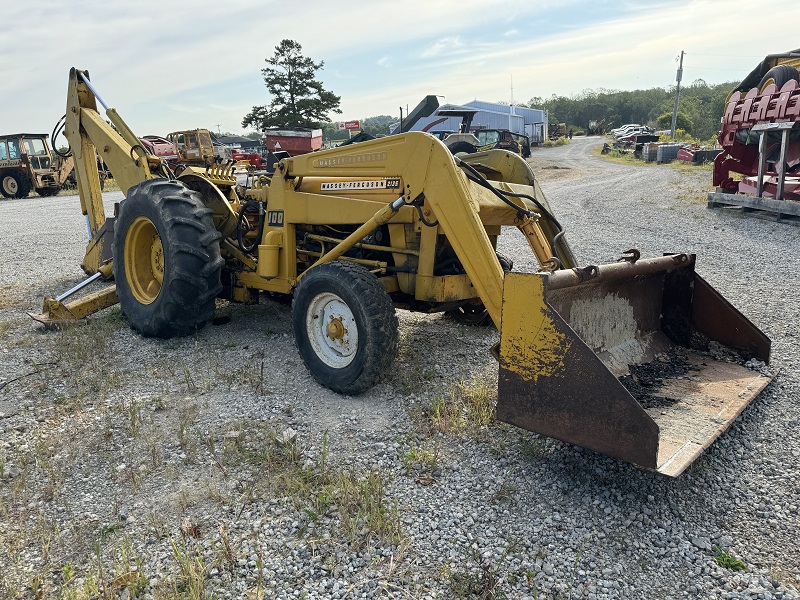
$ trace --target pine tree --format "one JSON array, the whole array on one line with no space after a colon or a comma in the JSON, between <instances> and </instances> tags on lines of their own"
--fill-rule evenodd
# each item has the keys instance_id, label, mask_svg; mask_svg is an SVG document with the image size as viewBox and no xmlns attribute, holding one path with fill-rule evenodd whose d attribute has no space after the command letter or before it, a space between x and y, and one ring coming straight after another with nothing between
<instances>
[{"instance_id":1,"label":"pine tree","mask_svg":"<svg viewBox=\"0 0 800 600\"><path fill-rule=\"evenodd\" d=\"M262 69L264 80L272 99L271 105L263 106L254 106L241 122L244 128L252 127L261 130L270 127L319 127L322 122L327 121L328 112L340 113L340 97L323 88L322 83L315 79L316 72L324 67L324 62L316 63L303 55L301 45L294 40L284 39L275 48L275 54L266 60L268 67Z\"/></svg>"}]
</instances>

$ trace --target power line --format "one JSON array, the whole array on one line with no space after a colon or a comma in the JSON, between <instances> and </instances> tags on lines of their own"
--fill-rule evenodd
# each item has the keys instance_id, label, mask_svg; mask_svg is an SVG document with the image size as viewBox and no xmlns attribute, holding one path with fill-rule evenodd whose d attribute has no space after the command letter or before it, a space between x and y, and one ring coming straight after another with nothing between
<instances>
[{"instance_id":1,"label":"power line","mask_svg":"<svg viewBox=\"0 0 800 600\"><path fill-rule=\"evenodd\" d=\"M763 55L733 55L727 54L723 55L715 54L695 53L691 53L691 56L708 56L728 58L763 58Z\"/></svg>"},{"instance_id":2,"label":"power line","mask_svg":"<svg viewBox=\"0 0 800 600\"><path fill-rule=\"evenodd\" d=\"M687 70L697 70L695 69L704 70L729 71L733 71L740 72L743 70L741 69L730 68L714 67L702 67L692 66L690 67L683 67Z\"/></svg>"}]
</instances>

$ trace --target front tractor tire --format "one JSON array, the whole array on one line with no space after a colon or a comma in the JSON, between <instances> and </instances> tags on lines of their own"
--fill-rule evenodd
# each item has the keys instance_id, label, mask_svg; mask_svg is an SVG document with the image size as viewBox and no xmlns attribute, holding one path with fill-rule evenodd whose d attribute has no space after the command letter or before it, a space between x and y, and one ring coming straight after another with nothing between
<instances>
[{"instance_id":1,"label":"front tractor tire","mask_svg":"<svg viewBox=\"0 0 800 600\"><path fill-rule=\"evenodd\" d=\"M223 263L219 246L220 235L214 227L211 210L203 204L198 194L177 181L154 179L145 181L131 188L120 206L113 243L113 271L120 304L133 329L148 337L167 338L189 334L204 326L214 315L216 298L222 289L220 276Z\"/></svg>"},{"instance_id":2,"label":"front tractor tire","mask_svg":"<svg viewBox=\"0 0 800 600\"><path fill-rule=\"evenodd\" d=\"M27 176L22 171L5 171L0 177L0 191L2 195L8 198L24 198L29 195L31 188L31 183Z\"/></svg>"},{"instance_id":3,"label":"front tractor tire","mask_svg":"<svg viewBox=\"0 0 800 600\"><path fill-rule=\"evenodd\" d=\"M323 385L338 393L353 395L362 393L370 388L389 370L395 359L398 347L398 322L392 302L381 283L363 266L344 261L334 261L312 268L303 275L295 290L292 306L292 317L294 334L300 355L314 378Z\"/></svg>"}]
</instances>

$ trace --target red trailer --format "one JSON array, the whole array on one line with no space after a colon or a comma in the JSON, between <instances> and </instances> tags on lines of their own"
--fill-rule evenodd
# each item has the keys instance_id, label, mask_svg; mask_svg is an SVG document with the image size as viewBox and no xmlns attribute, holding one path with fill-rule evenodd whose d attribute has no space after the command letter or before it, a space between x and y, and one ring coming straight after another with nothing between
<instances>
[{"instance_id":1,"label":"red trailer","mask_svg":"<svg viewBox=\"0 0 800 600\"><path fill-rule=\"evenodd\" d=\"M294 156L311 152L322 149L322 129L298 128L273 128L265 130L265 145L266 149L273 152L278 151L288 152L290 156Z\"/></svg>"}]
</instances>

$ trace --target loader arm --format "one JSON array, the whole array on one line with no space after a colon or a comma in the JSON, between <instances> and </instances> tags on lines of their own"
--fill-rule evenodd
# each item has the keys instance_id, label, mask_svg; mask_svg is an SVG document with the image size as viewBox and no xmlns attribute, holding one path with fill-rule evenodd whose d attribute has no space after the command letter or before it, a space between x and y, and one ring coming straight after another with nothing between
<instances>
[{"instance_id":1,"label":"loader arm","mask_svg":"<svg viewBox=\"0 0 800 600\"><path fill-rule=\"evenodd\" d=\"M452 154L438 139L421 132L411 132L402 135L365 142L332 153L303 155L283 161L281 167L284 178L321 177L383 177L400 176L405 185L401 195L407 204L424 200L420 210L429 217L429 221L438 221L438 226L446 236L496 326L500 329L504 272L499 262L481 217L481 211L513 211L499 199L471 181L457 164ZM553 240L539 230L538 245L534 250L540 265L550 257L549 243ZM521 184L528 174L517 173L517 178Z\"/></svg>"}]
</instances>

